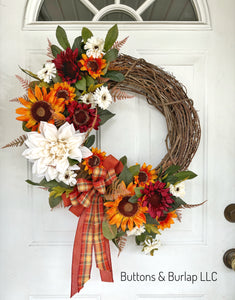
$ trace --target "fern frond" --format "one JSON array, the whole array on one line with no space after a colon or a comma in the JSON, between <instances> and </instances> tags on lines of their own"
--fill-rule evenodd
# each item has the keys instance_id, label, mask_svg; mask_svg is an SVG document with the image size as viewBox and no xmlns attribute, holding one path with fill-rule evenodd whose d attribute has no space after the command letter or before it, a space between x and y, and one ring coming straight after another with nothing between
<instances>
[{"instance_id":1,"label":"fern frond","mask_svg":"<svg viewBox=\"0 0 235 300\"><path fill-rule=\"evenodd\" d=\"M128 92L123 91L118 88L115 88L111 90L111 94L113 98L113 101L116 102L117 100L121 100L133 98L134 96L127 93Z\"/></svg>"},{"instance_id":2,"label":"fern frond","mask_svg":"<svg viewBox=\"0 0 235 300\"><path fill-rule=\"evenodd\" d=\"M126 235L125 236L121 236L119 239L118 237L117 244L119 251L118 256L118 258L120 254L124 248L126 244L127 240Z\"/></svg>"},{"instance_id":3,"label":"fern frond","mask_svg":"<svg viewBox=\"0 0 235 300\"><path fill-rule=\"evenodd\" d=\"M111 79L109 78L99 77L98 79L98 83L105 83L109 81Z\"/></svg>"},{"instance_id":4,"label":"fern frond","mask_svg":"<svg viewBox=\"0 0 235 300\"><path fill-rule=\"evenodd\" d=\"M178 209L192 208L201 206L202 205L206 202L208 201L206 200L198 204L191 204L193 205L187 204L181 205Z\"/></svg>"},{"instance_id":5,"label":"fern frond","mask_svg":"<svg viewBox=\"0 0 235 300\"><path fill-rule=\"evenodd\" d=\"M51 48L52 44L50 40L48 39L50 38L47 39L48 41L47 55L51 60L49 60L49 61L53 60L54 58L54 56L53 56Z\"/></svg>"},{"instance_id":6,"label":"fern frond","mask_svg":"<svg viewBox=\"0 0 235 300\"><path fill-rule=\"evenodd\" d=\"M25 135L24 135L20 136L20 137L13 140L13 141L2 147L2 149L10 147L17 147L22 146L24 142L27 138L27 136Z\"/></svg>"},{"instance_id":7,"label":"fern frond","mask_svg":"<svg viewBox=\"0 0 235 300\"><path fill-rule=\"evenodd\" d=\"M107 192L104 196L107 201L112 201L116 199L117 197L122 196L122 197L126 196L130 194L130 191L127 190L125 185L122 181L120 184L119 179L115 179L112 184L107 188Z\"/></svg>"},{"instance_id":8,"label":"fern frond","mask_svg":"<svg viewBox=\"0 0 235 300\"><path fill-rule=\"evenodd\" d=\"M116 41L112 47L113 48L118 49L116 50L120 51L121 47L124 46L124 45L129 37L128 35L127 37L120 41Z\"/></svg>"},{"instance_id":9,"label":"fern frond","mask_svg":"<svg viewBox=\"0 0 235 300\"><path fill-rule=\"evenodd\" d=\"M175 213L176 213L178 221L181 222L182 218L182 211L181 213L180 209L176 209Z\"/></svg>"},{"instance_id":10,"label":"fern frond","mask_svg":"<svg viewBox=\"0 0 235 300\"><path fill-rule=\"evenodd\" d=\"M26 100L27 101L29 101L29 99L27 95L25 93L22 97L18 97L8 100L11 102L15 102L20 103L19 98L22 98Z\"/></svg>"},{"instance_id":11,"label":"fern frond","mask_svg":"<svg viewBox=\"0 0 235 300\"><path fill-rule=\"evenodd\" d=\"M25 79L18 75L15 75L16 77L20 82L22 86L22 88L26 90L27 92L30 86L30 81Z\"/></svg>"}]
</instances>

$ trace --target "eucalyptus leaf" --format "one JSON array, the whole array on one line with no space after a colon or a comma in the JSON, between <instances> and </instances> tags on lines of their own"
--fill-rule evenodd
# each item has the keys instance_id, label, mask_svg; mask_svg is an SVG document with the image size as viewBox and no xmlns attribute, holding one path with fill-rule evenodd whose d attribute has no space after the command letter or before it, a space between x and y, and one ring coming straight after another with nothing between
<instances>
[{"instance_id":1,"label":"eucalyptus leaf","mask_svg":"<svg viewBox=\"0 0 235 300\"><path fill-rule=\"evenodd\" d=\"M135 165L134 165L130 167L129 166L129 170L132 174L134 176L138 175L140 170L140 166L141 165L137 164Z\"/></svg>"},{"instance_id":2,"label":"eucalyptus leaf","mask_svg":"<svg viewBox=\"0 0 235 300\"><path fill-rule=\"evenodd\" d=\"M122 162L123 166L127 164L127 156L124 156L120 158L119 161Z\"/></svg>"},{"instance_id":3,"label":"eucalyptus leaf","mask_svg":"<svg viewBox=\"0 0 235 300\"><path fill-rule=\"evenodd\" d=\"M180 168L180 166L176 165L171 165L165 172L165 174L172 175L176 173Z\"/></svg>"},{"instance_id":4,"label":"eucalyptus leaf","mask_svg":"<svg viewBox=\"0 0 235 300\"><path fill-rule=\"evenodd\" d=\"M133 203L137 203L138 201L138 197L136 195L132 196L132 197L128 199L128 202Z\"/></svg>"},{"instance_id":5,"label":"eucalyptus leaf","mask_svg":"<svg viewBox=\"0 0 235 300\"><path fill-rule=\"evenodd\" d=\"M51 45L51 50L54 57L56 58L58 54L60 54L63 50L59 48L59 47L55 45Z\"/></svg>"},{"instance_id":6,"label":"eucalyptus leaf","mask_svg":"<svg viewBox=\"0 0 235 300\"><path fill-rule=\"evenodd\" d=\"M62 199L59 195L59 197L50 196L49 199L49 204L51 208L53 208L57 206L62 200Z\"/></svg>"},{"instance_id":7,"label":"eucalyptus leaf","mask_svg":"<svg viewBox=\"0 0 235 300\"><path fill-rule=\"evenodd\" d=\"M157 220L155 219L157 218L153 218L148 214L146 214L146 224L153 224L158 225L159 224Z\"/></svg>"},{"instance_id":8,"label":"eucalyptus leaf","mask_svg":"<svg viewBox=\"0 0 235 300\"><path fill-rule=\"evenodd\" d=\"M66 50L67 48L71 48L70 45L70 44L68 40L67 35L65 31L61 26L57 26L56 33L56 37L58 41L62 48Z\"/></svg>"},{"instance_id":9,"label":"eucalyptus leaf","mask_svg":"<svg viewBox=\"0 0 235 300\"><path fill-rule=\"evenodd\" d=\"M182 181L188 179L192 179L196 177L198 175L191 171L183 171L181 172L180 172L174 175L178 180L178 181Z\"/></svg>"},{"instance_id":10,"label":"eucalyptus leaf","mask_svg":"<svg viewBox=\"0 0 235 300\"><path fill-rule=\"evenodd\" d=\"M69 156L68 159L70 166L76 165L80 162L79 161L75 159L71 159Z\"/></svg>"},{"instance_id":11,"label":"eucalyptus leaf","mask_svg":"<svg viewBox=\"0 0 235 300\"><path fill-rule=\"evenodd\" d=\"M90 135L87 139L84 145L85 146L88 148L89 148L94 144L95 140L95 135Z\"/></svg>"},{"instance_id":12,"label":"eucalyptus leaf","mask_svg":"<svg viewBox=\"0 0 235 300\"><path fill-rule=\"evenodd\" d=\"M114 48L112 49L111 49L105 54L103 58L107 61L110 62L114 61L114 59L115 61L118 55L118 50Z\"/></svg>"},{"instance_id":13,"label":"eucalyptus leaf","mask_svg":"<svg viewBox=\"0 0 235 300\"><path fill-rule=\"evenodd\" d=\"M115 114L114 114L108 110L104 110L100 108L98 108L98 112L96 113L99 115L101 122L100 120L100 125L101 125L105 124L108 120L112 118Z\"/></svg>"},{"instance_id":14,"label":"eucalyptus leaf","mask_svg":"<svg viewBox=\"0 0 235 300\"><path fill-rule=\"evenodd\" d=\"M172 196L172 199L174 199L174 201L171 205L170 203L171 209L170 207L169 211L173 211L175 210L182 205L185 205L186 204L182 199L178 197Z\"/></svg>"},{"instance_id":15,"label":"eucalyptus leaf","mask_svg":"<svg viewBox=\"0 0 235 300\"><path fill-rule=\"evenodd\" d=\"M75 85L76 89L84 91L86 90L86 81L85 77L82 77L80 80L75 83Z\"/></svg>"},{"instance_id":16,"label":"eucalyptus leaf","mask_svg":"<svg viewBox=\"0 0 235 300\"><path fill-rule=\"evenodd\" d=\"M21 70L22 71L26 74L32 77L32 78L36 78L35 79L40 81L39 77L37 75L30 71L22 68L19 66L19 67Z\"/></svg>"},{"instance_id":17,"label":"eucalyptus leaf","mask_svg":"<svg viewBox=\"0 0 235 300\"><path fill-rule=\"evenodd\" d=\"M31 132L31 129L27 128L26 126L27 122L25 121L23 121L22 124L22 129L27 132Z\"/></svg>"},{"instance_id":18,"label":"eucalyptus leaf","mask_svg":"<svg viewBox=\"0 0 235 300\"><path fill-rule=\"evenodd\" d=\"M145 189L142 187L136 187L135 189L135 193L138 198L142 197L144 195L140 192Z\"/></svg>"},{"instance_id":19,"label":"eucalyptus leaf","mask_svg":"<svg viewBox=\"0 0 235 300\"><path fill-rule=\"evenodd\" d=\"M106 36L104 45L104 49L106 52L112 47L114 43L117 39L118 35L118 28L116 23L114 26L109 29Z\"/></svg>"},{"instance_id":20,"label":"eucalyptus leaf","mask_svg":"<svg viewBox=\"0 0 235 300\"><path fill-rule=\"evenodd\" d=\"M92 85L95 86L95 81L91 76L87 75L86 77L85 75L86 83L87 88L88 87Z\"/></svg>"},{"instance_id":21,"label":"eucalyptus leaf","mask_svg":"<svg viewBox=\"0 0 235 300\"><path fill-rule=\"evenodd\" d=\"M82 29L82 37L85 44L89 38L93 36L93 34L88 28L84 27Z\"/></svg>"},{"instance_id":22,"label":"eucalyptus leaf","mask_svg":"<svg viewBox=\"0 0 235 300\"><path fill-rule=\"evenodd\" d=\"M111 70L107 72L104 77L116 82L120 82L124 80L125 78L125 76L120 72L113 70Z\"/></svg>"},{"instance_id":23,"label":"eucalyptus leaf","mask_svg":"<svg viewBox=\"0 0 235 300\"><path fill-rule=\"evenodd\" d=\"M82 36L79 36L75 38L72 48L73 52L76 48L78 49L78 53L81 54L82 50L81 51Z\"/></svg>"},{"instance_id":24,"label":"eucalyptus leaf","mask_svg":"<svg viewBox=\"0 0 235 300\"><path fill-rule=\"evenodd\" d=\"M108 220L105 219L102 224L102 229L104 237L108 239L109 240L110 240L114 239L117 235L117 228L115 224L111 225L108 221Z\"/></svg>"}]
</instances>

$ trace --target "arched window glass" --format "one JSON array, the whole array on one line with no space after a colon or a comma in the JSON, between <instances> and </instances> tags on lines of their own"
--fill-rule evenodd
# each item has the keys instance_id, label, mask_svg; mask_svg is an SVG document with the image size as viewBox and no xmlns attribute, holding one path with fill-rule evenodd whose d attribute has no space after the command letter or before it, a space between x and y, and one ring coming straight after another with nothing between
<instances>
[{"instance_id":1,"label":"arched window glass","mask_svg":"<svg viewBox=\"0 0 235 300\"><path fill-rule=\"evenodd\" d=\"M94 21L106 21L125 22L134 21L164 21L198 21L199 19L194 5L193 0L43 0L37 19L37 21Z\"/></svg>"}]
</instances>

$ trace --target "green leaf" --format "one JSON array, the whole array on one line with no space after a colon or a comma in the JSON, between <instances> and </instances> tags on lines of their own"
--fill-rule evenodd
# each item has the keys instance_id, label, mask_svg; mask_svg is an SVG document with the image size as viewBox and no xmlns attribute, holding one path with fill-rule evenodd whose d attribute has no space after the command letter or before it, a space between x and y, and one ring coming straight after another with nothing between
<instances>
[{"instance_id":1,"label":"green leaf","mask_svg":"<svg viewBox=\"0 0 235 300\"><path fill-rule=\"evenodd\" d=\"M108 78L113 81L120 82L124 80L125 78L125 76L120 72L113 70L111 70L107 72L104 77L107 78Z\"/></svg>"},{"instance_id":2,"label":"green leaf","mask_svg":"<svg viewBox=\"0 0 235 300\"><path fill-rule=\"evenodd\" d=\"M135 193L138 198L142 197L144 195L141 193L142 192L140 191L145 189L143 187L136 187L135 189Z\"/></svg>"},{"instance_id":3,"label":"green leaf","mask_svg":"<svg viewBox=\"0 0 235 300\"><path fill-rule=\"evenodd\" d=\"M161 234L159 230L158 229L156 223L155 225L153 224L145 224L145 228L147 232L151 234L152 233L157 234Z\"/></svg>"},{"instance_id":4,"label":"green leaf","mask_svg":"<svg viewBox=\"0 0 235 300\"><path fill-rule=\"evenodd\" d=\"M172 175L176 173L180 168L180 166L176 165L171 165L165 172L165 174Z\"/></svg>"},{"instance_id":5,"label":"green leaf","mask_svg":"<svg viewBox=\"0 0 235 300\"><path fill-rule=\"evenodd\" d=\"M92 85L95 86L95 81L91 76L87 75L86 77L85 75L86 83L87 88L88 87Z\"/></svg>"},{"instance_id":6,"label":"green leaf","mask_svg":"<svg viewBox=\"0 0 235 300\"><path fill-rule=\"evenodd\" d=\"M62 198L60 197L49 196L49 204L51 208L53 208L57 206L62 200Z\"/></svg>"},{"instance_id":7,"label":"green leaf","mask_svg":"<svg viewBox=\"0 0 235 300\"><path fill-rule=\"evenodd\" d=\"M52 197L52 196L56 198L56 197L60 197L65 191L67 196L73 189L72 188L68 188L68 189L64 187L60 186L56 186L52 188L50 192L50 197Z\"/></svg>"},{"instance_id":8,"label":"green leaf","mask_svg":"<svg viewBox=\"0 0 235 300\"><path fill-rule=\"evenodd\" d=\"M72 48L73 52L76 48L78 49L78 53L81 54L82 51L81 50L82 36L77 36L79 37L75 38Z\"/></svg>"},{"instance_id":9,"label":"green leaf","mask_svg":"<svg viewBox=\"0 0 235 300\"><path fill-rule=\"evenodd\" d=\"M95 140L95 135L90 135L87 139L84 145L85 146L88 148L89 148L94 144Z\"/></svg>"},{"instance_id":10,"label":"green leaf","mask_svg":"<svg viewBox=\"0 0 235 300\"><path fill-rule=\"evenodd\" d=\"M146 224L153 224L158 225L159 224L157 220L156 219L151 217L149 214L145 214L146 218Z\"/></svg>"},{"instance_id":11,"label":"green leaf","mask_svg":"<svg viewBox=\"0 0 235 300\"><path fill-rule=\"evenodd\" d=\"M170 206L172 207L168 210L170 212L175 210L182 205L183 205L187 204L180 198L178 197L174 197L173 195L172 199L174 199L174 204L173 202Z\"/></svg>"},{"instance_id":12,"label":"green leaf","mask_svg":"<svg viewBox=\"0 0 235 300\"><path fill-rule=\"evenodd\" d=\"M84 91L86 90L86 81L85 77L82 77L82 79L78 81L77 81L75 85L76 89Z\"/></svg>"},{"instance_id":13,"label":"green leaf","mask_svg":"<svg viewBox=\"0 0 235 300\"><path fill-rule=\"evenodd\" d=\"M119 176L119 180L121 181L125 181L123 182L127 185L126 186L133 181L133 176L129 170L127 166L128 165L124 165L124 167L122 171Z\"/></svg>"},{"instance_id":14,"label":"green leaf","mask_svg":"<svg viewBox=\"0 0 235 300\"><path fill-rule=\"evenodd\" d=\"M104 46L104 50L107 52L113 45L116 40L117 40L118 34L118 28L116 23L113 27L111 27L107 33L105 40Z\"/></svg>"},{"instance_id":15,"label":"green leaf","mask_svg":"<svg viewBox=\"0 0 235 300\"><path fill-rule=\"evenodd\" d=\"M89 38L93 36L92 32L88 29L88 28L84 27L82 29L82 37L84 41L85 44Z\"/></svg>"},{"instance_id":16,"label":"green leaf","mask_svg":"<svg viewBox=\"0 0 235 300\"><path fill-rule=\"evenodd\" d=\"M71 48L70 45L69 41L68 40L67 35L64 29L60 26L58 26L56 30L56 37L59 43L62 47L62 48L66 50L67 48Z\"/></svg>"},{"instance_id":17,"label":"green leaf","mask_svg":"<svg viewBox=\"0 0 235 300\"><path fill-rule=\"evenodd\" d=\"M101 120L100 125L103 125L104 124L115 115L116 114L114 114L108 110L104 110L100 108L98 108L98 112L97 113L99 116Z\"/></svg>"},{"instance_id":18,"label":"green leaf","mask_svg":"<svg viewBox=\"0 0 235 300\"><path fill-rule=\"evenodd\" d=\"M132 196L132 197L128 199L128 202L133 203L137 203L138 201L138 197L136 195Z\"/></svg>"},{"instance_id":19,"label":"green leaf","mask_svg":"<svg viewBox=\"0 0 235 300\"><path fill-rule=\"evenodd\" d=\"M117 228L115 224L111 225L112 224L109 224L108 220L104 220L102 224L102 229L104 237L110 240L114 239L117 235Z\"/></svg>"},{"instance_id":20,"label":"green leaf","mask_svg":"<svg viewBox=\"0 0 235 300\"><path fill-rule=\"evenodd\" d=\"M173 185L177 183L178 180L176 176L175 178L175 175L169 175L171 176L167 176L163 179L162 180L163 182L173 184Z\"/></svg>"},{"instance_id":21,"label":"green leaf","mask_svg":"<svg viewBox=\"0 0 235 300\"><path fill-rule=\"evenodd\" d=\"M55 45L51 45L51 50L54 57L56 58L58 54L60 54L63 50L59 48L59 47Z\"/></svg>"},{"instance_id":22,"label":"green leaf","mask_svg":"<svg viewBox=\"0 0 235 300\"><path fill-rule=\"evenodd\" d=\"M142 243L145 241L146 237L148 234L146 231L140 235L135 237L136 243L137 245L141 245L139 244Z\"/></svg>"},{"instance_id":23,"label":"green leaf","mask_svg":"<svg viewBox=\"0 0 235 300\"><path fill-rule=\"evenodd\" d=\"M129 166L129 170L132 174L134 176L138 175L140 170L140 166L141 165L137 164L135 165L134 165L130 167Z\"/></svg>"},{"instance_id":24,"label":"green leaf","mask_svg":"<svg viewBox=\"0 0 235 300\"><path fill-rule=\"evenodd\" d=\"M31 132L31 129L27 128L26 126L27 122L25 121L23 121L22 124L22 129L27 132Z\"/></svg>"},{"instance_id":25,"label":"green leaf","mask_svg":"<svg viewBox=\"0 0 235 300\"><path fill-rule=\"evenodd\" d=\"M180 172L174 175L178 180L178 181L182 181L188 179L192 179L196 177L198 175L191 171L183 171L181 172Z\"/></svg>"},{"instance_id":26,"label":"green leaf","mask_svg":"<svg viewBox=\"0 0 235 300\"><path fill-rule=\"evenodd\" d=\"M26 74L32 77L33 78L34 78L40 81L40 80L37 75L30 71L22 68L19 66L19 67L21 70L22 71Z\"/></svg>"},{"instance_id":27,"label":"green leaf","mask_svg":"<svg viewBox=\"0 0 235 300\"><path fill-rule=\"evenodd\" d=\"M125 156L122 157L118 160L121 161L123 165L123 166L127 164L127 157Z\"/></svg>"},{"instance_id":28,"label":"green leaf","mask_svg":"<svg viewBox=\"0 0 235 300\"><path fill-rule=\"evenodd\" d=\"M58 182L55 180L47 181L45 178L43 179L38 183L36 183L30 180L26 180L26 182L32 185L39 186L41 186L52 189L53 188L59 186L64 188L64 190L68 189L72 190L72 188L64 183L62 182Z\"/></svg>"},{"instance_id":29,"label":"green leaf","mask_svg":"<svg viewBox=\"0 0 235 300\"><path fill-rule=\"evenodd\" d=\"M79 161L75 159L72 159L68 157L68 159L70 166L76 165L79 164Z\"/></svg>"},{"instance_id":30,"label":"green leaf","mask_svg":"<svg viewBox=\"0 0 235 300\"><path fill-rule=\"evenodd\" d=\"M115 60L116 60L116 59L118 55L118 50L116 49L111 49L103 56L105 57L103 57L106 61L111 62Z\"/></svg>"}]
</instances>

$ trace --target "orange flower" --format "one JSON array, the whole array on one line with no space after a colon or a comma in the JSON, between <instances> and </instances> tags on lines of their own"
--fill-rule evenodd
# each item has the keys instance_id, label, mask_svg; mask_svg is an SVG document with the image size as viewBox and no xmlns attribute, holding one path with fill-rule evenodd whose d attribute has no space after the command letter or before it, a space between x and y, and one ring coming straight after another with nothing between
<instances>
[{"instance_id":1,"label":"orange flower","mask_svg":"<svg viewBox=\"0 0 235 300\"><path fill-rule=\"evenodd\" d=\"M66 82L61 82L63 83L56 83L52 89L51 87L51 92L54 94L52 95L58 99L62 98L65 104L68 105L73 101L76 96L75 92L75 88L71 86Z\"/></svg>"},{"instance_id":2,"label":"orange flower","mask_svg":"<svg viewBox=\"0 0 235 300\"><path fill-rule=\"evenodd\" d=\"M88 73L95 79L98 77L105 74L101 71L106 67L106 60L101 58L103 57L103 56L96 58L95 58L92 56L88 57L84 54L82 54L82 59L79 61L82 65L83 66L79 69L83 71L88 71Z\"/></svg>"},{"instance_id":3,"label":"orange flower","mask_svg":"<svg viewBox=\"0 0 235 300\"><path fill-rule=\"evenodd\" d=\"M147 166L145 162L140 169L140 171L138 175L134 177L134 183L141 187L144 187L145 185L150 183L150 182L154 183L156 178L157 178L156 172L153 168L152 170L152 166L150 165Z\"/></svg>"},{"instance_id":4,"label":"orange flower","mask_svg":"<svg viewBox=\"0 0 235 300\"><path fill-rule=\"evenodd\" d=\"M109 221L110 224L114 224L118 227L117 228L121 227L122 231L125 232L127 228L131 231L135 224L138 228L144 224L142 223L146 223L146 218L144 213L147 211L147 207L142 207L140 203L139 202L133 203L132 203L128 201L135 193L134 189L137 186L132 183L130 183L127 188L130 192L130 196L123 196L125 197L120 196L114 201L112 201L104 203L105 206L109 208L106 213L107 213Z\"/></svg>"},{"instance_id":5,"label":"orange flower","mask_svg":"<svg viewBox=\"0 0 235 300\"><path fill-rule=\"evenodd\" d=\"M88 171L89 174L92 174L94 168L97 167L101 167L102 169L103 165L102 164L106 157L106 153L104 152L100 152L102 151L97 149L99 148L93 148L92 146L92 151L93 155L89 157L84 159L83 165L85 165L85 171Z\"/></svg>"},{"instance_id":6,"label":"orange flower","mask_svg":"<svg viewBox=\"0 0 235 300\"><path fill-rule=\"evenodd\" d=\"M166 228L170 228L172 223L173 225L174 223L174 222L173 218L177 218L177 216L175 212L176 211L173 211L168 213L164 216L159 218L156 218L159 223L158 228L159 229L164 230Z\"/></svg>"},{"instance_id":7,"label":"orange flower","mask_svg":"<svg viewBox=\"0 0 235 300\"><path fill-rule=\"evenodd\" d=\"M26 108L21 107L21 108L16 109L16 113L22 115L15 119L26 122L26 127L30 130L35 131L38 129L40 121L44 121L53 124L55 119L63 120L65 118L63 114L60 113L64 111L64 106L63 99L55 99L51 93L47 94L47 91L45 87L42 88L42 91L36 84L35 89L35 95L31 89L28 90L28 94L29 102L23 98L19 98L19 100Z\"/></svg>"}]
</instances>

